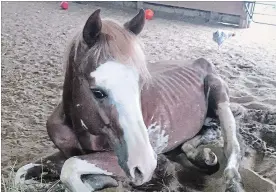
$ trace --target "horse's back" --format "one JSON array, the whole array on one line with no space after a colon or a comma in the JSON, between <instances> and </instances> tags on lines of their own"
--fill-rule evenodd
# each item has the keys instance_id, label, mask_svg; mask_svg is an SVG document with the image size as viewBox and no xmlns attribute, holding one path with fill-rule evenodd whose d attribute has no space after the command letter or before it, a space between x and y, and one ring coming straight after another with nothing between
<instances>
[{"instance_id":1,"label":"horse's back","mask_svg":"<svg viewBox=\"0 0 276 192\"><path fill-rule=\"evenodd\" d=\"M197 71L200 72L201 75L205 76L208 74L213 73L215 72L214 67L214 65L203 58L198 58L200 59L192 60L167 60L159 61L152 63L151 62L148 66L150 73L154 76L159 74L166 73L166 71L173 71L182 68L189 68Z\"/></svg>"},{"instance_id":2,"label":"horse's back","mask_svg":"<svg viewBox=\"0 0 276 192\"><path fill-rule=\"evenodd\" d=\"M207 103L205 94L204 83L205 77L213 71L212 65L204 59L200 59L192 61L160 61L149 65L149 69L152 76L152 83L142 91L142 106L144 119L147 126L155 125L158 126L166 132L169 136L168 146L166 147L165 151L175 147L180 144L193 137L199 132L204 122L207 112Z\"/></svg>"}]
</instances>

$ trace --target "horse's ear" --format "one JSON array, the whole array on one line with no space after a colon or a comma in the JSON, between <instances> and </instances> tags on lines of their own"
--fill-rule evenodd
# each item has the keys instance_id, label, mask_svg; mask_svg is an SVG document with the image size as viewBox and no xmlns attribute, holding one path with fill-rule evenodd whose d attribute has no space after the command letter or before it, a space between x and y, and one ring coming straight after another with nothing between
<instances>
[{"instance_id":1,"label":"horse's ear","mask_svg":"<svg viewBox=\"0 0 276 192\"><path fill-rule=\"evenodd\" d=\"M98 9L93 13L91 15L86 22L86 23L83 29L83 38L85 42L89 45L93 44L93 41L95 41L95 38L100 34L102 26L102 22L100 16L100 9Z\"/></svg>"},{"instance_id":2,"label":"horse's ear","mask_svg":"<svg viewBox=\"0 0 276 192\"><path fill-rule=\"evenodd\" d=\"M124 27L130 31L137 35L141 32L144 26L145 22L145 13L143 9L140 9L139 13L133 18L129 21L124 24Z\"/></svg>"}]
</instances>

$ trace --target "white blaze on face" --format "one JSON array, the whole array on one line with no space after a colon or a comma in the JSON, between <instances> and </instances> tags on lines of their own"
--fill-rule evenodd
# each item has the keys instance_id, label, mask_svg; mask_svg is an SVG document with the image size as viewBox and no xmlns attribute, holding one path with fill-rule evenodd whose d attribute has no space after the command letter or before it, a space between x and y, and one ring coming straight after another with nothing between
<instances>
[{"instance_id":1,"label":"white blaze on face","mask_svg":"<svg viewBox=\"0 0 276 192\"><path fill-rule=\"evenodd\" d=\"M149 141L149 138L146 127L144 123L141 109L139 83L139 75L137 71L134 67L125 65L115 62L109 61L99 66L95 71L91 73L91 77L95 78L95 84L106 91L107 91L109 101L114 104L118 112L120 125L123 130L124 135L124 139L126 143L128 156L127 163L131 175L138 185L142 184L150 180L157 164L156 155ZM137 168L144 178L138 182L135 178L135 169L137 172Z\"/></svg>"}]
</instances>

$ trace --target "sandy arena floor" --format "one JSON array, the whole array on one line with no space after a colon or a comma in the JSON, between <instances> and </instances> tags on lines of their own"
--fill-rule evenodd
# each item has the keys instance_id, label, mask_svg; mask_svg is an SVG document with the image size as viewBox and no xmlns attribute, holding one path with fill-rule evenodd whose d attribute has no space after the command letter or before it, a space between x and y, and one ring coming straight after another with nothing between
<instances>
[{"instance_id":1,"label":"sandy arena floor","mask_svg":"<svg viewBox=\"0 0 276 192\"><path fill-rule=\"evenodd\" d=\"M45 124L48 116L61 99L63 76L62 64L65 47L76 30L83 25L89 15L98 7L94 4L84 5L71 2L67 11L59 10L59 2L2 2L2 10L1 58L2 82L2 153L1 168L6 168L16 163L25 164L47 154L52 153L55 149L46 132ZM219 72L230 88L231 100L246 107L252 115L243 125L249 125L241 130L247 144L258 150L269 151L268 155L275 154L276 144L276 40L276 27L255 24L249 29L240 29L221 27L225 29L235 31L237 35L223 44L220 50L212 40L212 33L219 28L208 24L194 24L190 22L177 21L156 18L147 22L144 30L140 36L145 45L147 57L150 62L166 59L194 59L203 57L215 64ZM116 9L102 7L102 18L108 17L123 23L137 12L127 12ZM276 182L276 175L269 177ZM259 138L260 142L253 142Z\"/></svg>"}]
</instances>

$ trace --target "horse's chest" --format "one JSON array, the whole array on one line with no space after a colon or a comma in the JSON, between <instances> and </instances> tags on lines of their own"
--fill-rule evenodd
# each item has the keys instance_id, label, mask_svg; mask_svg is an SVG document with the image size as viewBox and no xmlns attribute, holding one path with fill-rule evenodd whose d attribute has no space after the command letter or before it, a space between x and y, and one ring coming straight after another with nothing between
<instances>
[{"instance_id":1,"label":"horse's chest","mask_svg":"<svg viewBox=\"0 0 276 192\"><path fill-rule=\"evenodd\" d=\"M159 80L148 89L142 92L142 110L145 123L148 128L148 132L151 143L156 152L159 153L169 151L193 137L198 133L202 126L207 112L203 83L193 81L193 83L183 85L185 82L175 79L171 78Z\"/></svg>"}]
</instances>

